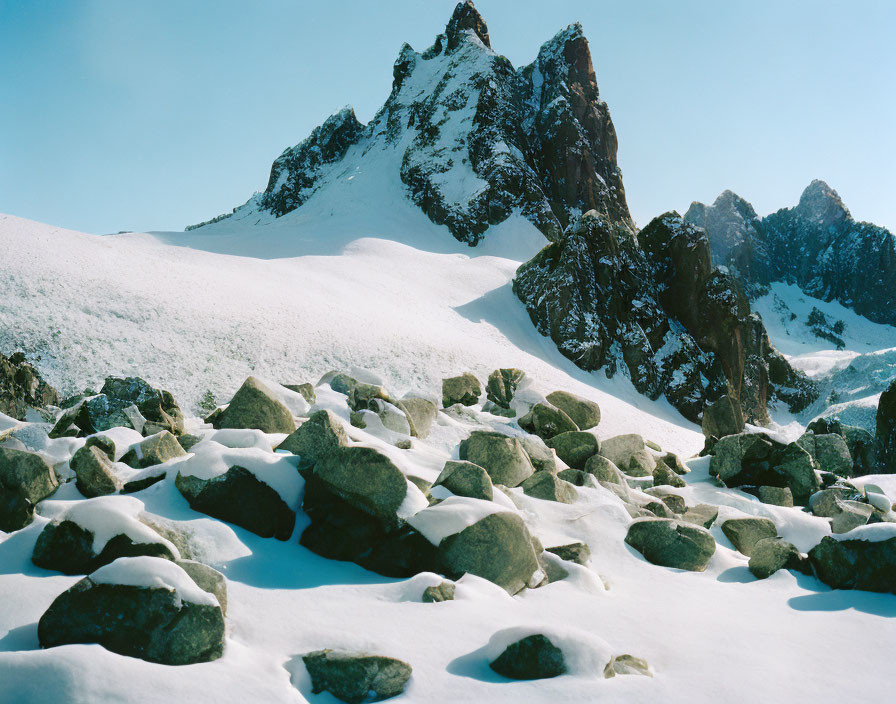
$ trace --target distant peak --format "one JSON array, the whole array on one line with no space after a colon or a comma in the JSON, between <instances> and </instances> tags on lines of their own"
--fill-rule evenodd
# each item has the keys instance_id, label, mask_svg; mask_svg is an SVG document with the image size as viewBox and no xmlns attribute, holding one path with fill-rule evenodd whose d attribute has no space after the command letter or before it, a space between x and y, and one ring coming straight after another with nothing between
<instances>
[{"instance_id":1,"label":"distant peak","mask_svg":"<svg viewBox=\"0 0 896 704\"><path fill-rule=\"evenodd\" d=\"M737 212L747 219L754 219L758 217L751 203L750 203L736 193L729 189L726 189L717 197L712 206L714 209L727 210L732 210Z\"/></svg>"},{"instance_id":2,"label":"distant peak","mask_svg":"<svg viewBox=\"0 0 896 704\"><path fill-rule=\"evenodd\" d=\"M812 220L829 225L850 217L849 211L843 203L838 193L822 180L814 179L803 192L796 210L803 216Z\"/></svg>"},{"instance_id":3,"label":"distant peak","mask_svg":"<svg viewBox=\"0 0 896 704\"><path fill-rule=\"evenodd\" d=\"M458 46L466 31L471 30L486 47L491 48L487 25L473 4L472 0L466 0L457 4L446 28L447 46L449 52Z\"/></svg>"}]
</instances>

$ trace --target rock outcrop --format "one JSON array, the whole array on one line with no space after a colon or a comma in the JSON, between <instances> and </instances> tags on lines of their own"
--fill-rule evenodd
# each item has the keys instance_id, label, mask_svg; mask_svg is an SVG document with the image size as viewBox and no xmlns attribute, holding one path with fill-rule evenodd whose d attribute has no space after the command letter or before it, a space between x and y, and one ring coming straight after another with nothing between
<instances>
[{"instance_id":1,"label":"rock outcrop","mask_svg":"<svg viewBox=\"0 0 896 704\"><path fill-rule=\"evenodd\" d=\"M58 405L59 399L57 391L44 381L36 369L26 361L25 355L19 352L7 357L0 352L0 413L25 421L29 409L42 409L51 405Z\"/></svg>"}]
</instances>

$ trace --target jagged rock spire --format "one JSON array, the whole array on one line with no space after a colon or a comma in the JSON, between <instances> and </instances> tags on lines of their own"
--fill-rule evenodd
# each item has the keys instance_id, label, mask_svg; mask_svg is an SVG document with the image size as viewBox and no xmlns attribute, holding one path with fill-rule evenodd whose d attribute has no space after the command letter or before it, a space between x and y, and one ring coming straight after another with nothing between
<instances>
[{"instance_id":1,"label":"jagged rock spire","mask_svg":"<svg viewBox=\"0 0 896 704\"><path fill-rule=\"evenodd\" d=\"M803 192L796 210L802 216L826 226L835 224L850 217L850 214L837 192L822 180L814 179Z\"/></svg>"},{"instance_id":2,"label":"jagged rock spire","mask_svg":"<svg viewBox=\"0 0 896 704\"><path fill-rule=\"evenodd\" d=\"M487 25L473 4L472 0L467 0L458 3L446 28L447 48L450 53L460 42L465 31L472 30L485 46L491 48Z\"/></svg>"}]
</instances>

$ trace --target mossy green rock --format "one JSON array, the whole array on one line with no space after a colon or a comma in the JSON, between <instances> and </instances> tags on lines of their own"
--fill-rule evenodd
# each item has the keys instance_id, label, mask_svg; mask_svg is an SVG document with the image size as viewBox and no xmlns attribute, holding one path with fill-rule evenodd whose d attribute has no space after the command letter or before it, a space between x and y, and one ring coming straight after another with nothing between
<instances>
[{"instance_id":1,"label":"mossy green rock","mask_svg":"<svg viewBox=\"0 0 896 704\"><path fill-rule=\"evenodd\" d=\"M639 552L650 562L656 565L695 571L704 571L709 560L715 552L716 545L715 541L707 530L682 521L659 518L636 519L629 528L625 542Z\"/></svg>"},{"instance_id":2,"label":"mossy green rock","mask_svg":"<svg viewBox=\"0 0 896 704\"><path fill-rule=\"evenodd\" d=\"M248 377L228 405L215 420L214 427L221 429L257 429L267 433L292 433L296 428L291 411L278 399L273 391L256 377Z\"/></svg>"},{"instance_id":3,"label":"mossy green rock","mask_svg":"<svg viewBox=\"0 0 896 704\"><path fill-rule=\"evenodd\" d=\"M600 407L597 403L581 397L566 391L556 391L547 395L546 400L554 406L566 413L581 431L595 427L600 423L601 417Z\"/></svg>"},{"instance_id":4,"label":"mossy green rock","mask_svg":"<svg viewBox=\"0 0 896 704\"><path fill-rule=\"evenodd\" d=\"M516 487L535 472L533 466L519 439L491 431L474 431L469 437L460 443L459 450L460 459L474 463L485 469L494 484L502 484L509 487Z\"/></svg>"},{"instance_id":5,"label":"mossy green rock","mask_svg":"<svg viewBox=\"0 0 896 704\"><path fill-rule=\"evenodd\" d=\"M599 453L600 445L597 437L591 433L580 431L568 431L554 436L546 441L547 446L555 450L558 457L570 467L576 469L583 469L590 458Z\"/></svg>"}]
</instances>

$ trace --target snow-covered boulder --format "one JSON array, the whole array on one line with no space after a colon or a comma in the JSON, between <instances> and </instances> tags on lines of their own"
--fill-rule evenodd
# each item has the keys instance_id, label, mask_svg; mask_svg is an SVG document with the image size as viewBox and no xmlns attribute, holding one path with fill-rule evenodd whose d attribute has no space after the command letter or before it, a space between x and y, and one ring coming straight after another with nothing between
<instances>
[{"instance_id":1,"label":"snow-covered boulder","mask_svg":"<svg viewBox=\"0 0 896 704\"><path fill-rule=\"evenodd\" d=\"M87 574L121 557L150 556L174 560L180 559L180 553L175 545L141 520L144 504L133 497L109 496L77 502L45 526L38 537L32 555L32 562L39 567L69 574Z\"/></svg>"},{"instance_id":2,"label":"snow-covered boulder","mask_svg":"<svg viewBox=\"0 0 896 704\"><path fill-rule=\"evenodd\" d=\"M341 419L329 410L321 410L314 413L293 432L278 446L276 450L285 450L299 456L304 464L311 465L326 456L336 452L342 447L348 445L348 439Z\"/></svg>"},{"instance_id":3,"label":"snow-covered boulder","mask_svg":"<svg viewBox=\"0 0 896 704\"><path fill-rule=\"evenodd\" d=\"M491 479L485 469L480 466L468 461L448 461L432 486L443 486L455 495L491 501L493 497L493 485Z\"/></svg>"},{"instance_id":4,"label":"snow-covered boulder","mask_svg":"<svg viewBox=\"0 0 896 704\"><path fill-rule=\"evenodd\" d=\"M843 536L826 536L808 553L816 576L824 583L836 589L857 589L896 594L896 523L879 523L858 528Z\"/></svg>"},{"instance_id":5,"label":"snow-covered boulder","mask_svg":"<svg viewBox=\"0 0 896 704\"><path fill-rule=\"evenodd\" d=\"M753 554L753 548L760 540L777 537L778 533L774 522L767 518L753 517L728 519L720 524L723 533L739 552L749 557Z\"/></svg>"},{"instance_id":6,"label":"snow-covered boulder","mask_svg":"<svg viewBox=\"0 0 896 704\"><path fill-rule=\"evenodd\" d=\"M402 693L412 673L412 667L401 660L368 653L325 649L305 654L302 658L311 680L312 693L317 694L326 691L347 704L360 704L367 701L377 701L394 697Z\"/></svg>"},{"instance_id":7,"label":"snow-covered boulder","mask_svg":"<svg viewBox=\"0 0 896 704\"><path fill-rule=\"evenodd\" d=\"M608 459L624 473L634 477L651 476L656 467L656 460L647 447L642 436L635 434L627 434L608 438L600 444L599 454Z\"/></svg>"},{"instance_id":8,"label":"snow-covered boulder","mask_svg":"<svg viewBox=\"0 0 896 704\"><path fill-rule=\"evenodd\" d=\"M534 467L520 440L494 431L481 431L477 430L459 444L459 459L471 462L484 468L494 484L502 484L509 487L517 486L534 473Z\"/></svg>"},{"instance_id":9,"label":"snow-covered boulder","mask_svg":"<svg viewBox=\"0 0 896 704\"><path fill-rule=\"evenodd\" d=\"M36 504L47 496L55 491L58 485L58 479L56 473L43 457L33 452L7 448L0 448L0 530L7 532L18 530L31 522Z\"/></svg>"},{"instance_id":10,"label":"snow-covered boulder","mask_svg":"<svg viewBox=\"0 0 896 704\"><path fill-rule=\"evenodd\" d=\"M707 530L688 523L675 520L659 518L645 518L637 520L630 525L625 542L640 553L650 562L657 565L702 572L715 551L716 543L712 536Z\"/></svg>"},{"instance_id":11,"label":"snow-covered boulder","mask_svg":"<svg viewBox=\"0 0 896 704\"><path fill-rule=\"evenodd\" d=\"M405 414L410 427L410 431L413 436L423 439L427 438L437 417L438 409L435 403L429 399L417 397L406 397L396 402L397 407Z\"/></svg>"},{"instance_id":12,"label":"snow-covered boulder","mask_svg":"<svg viewBox=\"0 0 896 704\"><path fill-rule=\"evenodd\" d=\"M575 502L577 495L574 485L567 481L549 472L536 472L519 485L526 495L535 498L569 504Z\"/></svg>"},{"instance_id":13,"label":"snow-covered boulder","mask_svg":"<svg viewBox=\"0 0 896 704\"><path fill-rule=\"evenodd\" d=\"M140 443L133 446L122 456L120 461L134 468L141 469L164 463L172 459L186 455L185 451L174 435L166 431L162 431L148 437Z\"/></svg>"},{"instance_id":14,"label":"snow-covered boulder","mask_svg":"<svg viewBox=\"0 0 896 704\"><path fill-rule=\"evenodd\" d=\"M44 648L76 643L97 643L114 652L166 665L182 665L216 660L223 654L225 629L223 612L215 596L201 589L182 568L171 561L153 557L133 557L120 559L97 570L57 597L38 622L38 639Z\"/></svg>"},{"instance_id":15,"label":"snow-covered boulder","mask_svg":"<svg viewBox=\"0 0 896 704\"><path fill-rule=\"evenodd\" d=\"M234 428L257 429L267 433L292 433L296 428L292 412L278 397L274 391L258 378L250 376L246 379L229 404L214 420L214 428Z\"/></svg>"},{"instance_id":16,"label":"snow-covered boulder","mask_svg":"<svg viewBox=\"0 0 896 704\"><path fill-rule=\"evenodd\" d=\"M96 445L86 445L77 451L72 457L69 464L76 477L76 485L81 494L88 498L112 494L121 490L123 484L116 473L113 463L106 452Z\"/></svg>"},{"instance_id":17,"label":"snow-covered boulder","mask_svg":"<svg viewBox=\"0 0 896 704\"><path fill-rule=\"evenodd\" d=\"M555 450L559 458L572 468L583 469L588 459L599 452L600 446L598 439L594 434L582 431L568 431L554 436L546 441L547 446Z\"/></svg>"},{"instance_id":18,"label":"snow-covered boulder","mask_svg":"<svg viewBox=\"0 0 896 704\"><path fill-rule=\"evenodd\" d=\"M601 411L597 403L576 395L570 392L561 390L550 393L546 396L546 400L551 404L567 414L580 430L587 430L597 426L601 419Z\"/></svg>"},{"instance_id":19,"label":"snow-covered boulder","mask_svg":"<svg viewBox=\"0 0 896 704\"><path fill-rule=\"evenodd\" d=\"M537 403L530 409L528 413L519 419L519 426L528 432L538 436L546 441L559 434L580 430L564 411L548 403Z\"/></svg>"},{"instance_id":20,"label":"snow-covered boulder","mask_svg":"<svg viewBox=\"0 0 896 704\"><path fill-rule=\"evenodd\" d=\"M551 678L564 674L567 670L562 650L553 644L547 636L540 634L533 634L525 637L508 645L500 655L489 663L490 668L499 674L510 679L527 680Z\"/></svg>"}]
</instances>

